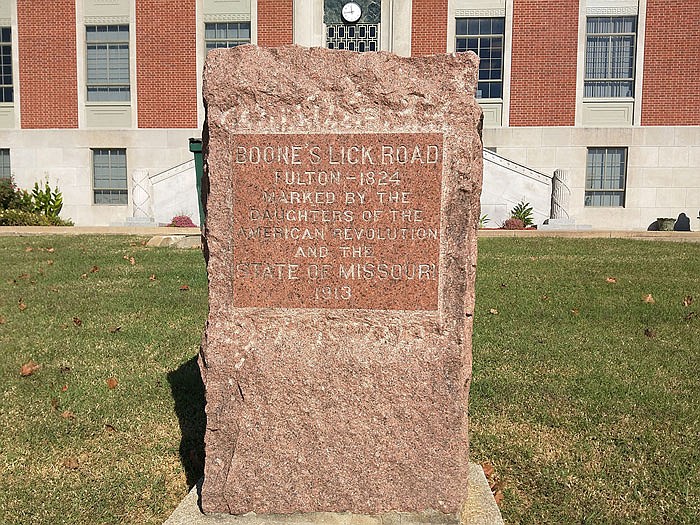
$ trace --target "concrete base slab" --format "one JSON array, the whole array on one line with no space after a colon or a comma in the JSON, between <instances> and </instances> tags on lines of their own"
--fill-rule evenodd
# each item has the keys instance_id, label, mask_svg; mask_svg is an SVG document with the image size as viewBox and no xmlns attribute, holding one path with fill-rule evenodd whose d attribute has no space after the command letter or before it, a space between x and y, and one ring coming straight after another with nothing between
<instances>
[{"instance_id":1,"label":"concrete base slab","mask_svg":"<svg viewBox=\"0 0 700 525\"><path fill-rule=\"evenodd\" d=\"M583 224L581 225L577 225L575 220L571 219L547 219L543 224L538 227L539 230L573 231L592 230L592 226Z\"/></svg>"},{"instance_id":2,"label":"concrete base slab","mask_svg":"<svg viewBox=\"0 0 700 525\"><path fill-rule=\"evenodd\" d=\"M147 246L152 247L172 247L185 249L196 248L201 248L201 235L158 235L153 237L148 241Z\"/></svg>"},{"instance_id":3,"label":"concrete base slab","mask_svg":"<svg viewBox=\"0 0 700 525\"><path fill-rule=\"evenodd\" d=\"M335 513L325 512L283 515L258 515L252 512L244 515L212 514L206 515L202 513L198 502L201 482L191 490L169 518L165 521L163 525L458 525L503 525L503 521L481 466L470 462L469 469L469 493L461 517L430 511L415 513L405 513L393 512L376 516L346 513Z\"/></svg>"}]
</instances>

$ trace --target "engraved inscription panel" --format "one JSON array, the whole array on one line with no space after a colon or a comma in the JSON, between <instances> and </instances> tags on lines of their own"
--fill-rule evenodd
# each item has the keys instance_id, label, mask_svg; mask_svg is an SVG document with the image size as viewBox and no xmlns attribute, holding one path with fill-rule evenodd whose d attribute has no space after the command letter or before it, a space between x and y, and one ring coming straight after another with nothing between
<instances>
[{"instance_id":1,"label":"engraved inscription panel","mask_svg":"<svg viewBox=\"0 0 700 525\"><path fill-rule=\"evenodd\" d=\"M234 306L241 307L390 309L395 310L437 310L440 230L440 211L443 140L442 134L232 134L230 146L233 181L233 265Z\"/></svg>"}]
</instances>

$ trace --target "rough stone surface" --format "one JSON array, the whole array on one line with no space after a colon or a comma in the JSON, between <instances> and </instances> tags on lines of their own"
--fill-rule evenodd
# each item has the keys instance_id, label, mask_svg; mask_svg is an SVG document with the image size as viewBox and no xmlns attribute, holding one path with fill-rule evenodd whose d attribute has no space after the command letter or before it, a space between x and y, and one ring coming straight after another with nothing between
<instances>
[{"instance_id":1,"label":"rough stone surface","mask_svg":"<svg viewBox=\"0 0 700 525\"><path fill-rule=\"evenodd\" d=\"M209 280L209 316L200 359L207 400L206 459L201 508L206 512L277 514L344 511L374 515L392 511L458 513L467 498L468 461L467 406L471 366L471 335L482 153L478 128L481 112L473 97L477 68L476 57L467 54L404 59L387 53L359 54L291 46L273 49L243 46L209 52L205 68L206 127L204 132L206 220L205 243ZM234 155L236 141L260 134L310 134L306 155L319 135L376 134L441 135L442 178L439 204L414 202L401 209L432 209L439 217L439 241L434 255L428 246L426 256L437 261L437 299L421 309L397 305L375 310L372 296L355 308L330 308L304 303L294 308L278 307L262 299L281 286L288 294L310 292L315 283L307 279L301 288L291 288L289 275L259 280L260 307L251 298L252 290L238 292L234 280L247 277L237 265L243 254L236 248L244 237L236 228L236 207L249 199L235 183L239 168ZM428 279L418 284L428 290L432 282ZM387 257L400 256L395 248ZM352 166L345 166L346 179Z\"/></svg>"},{"instance_id":2,"label":"rough stone surface","mask_svg":"<svg viewBox=\"0 0 700 525\"><path fill-rule=\"evenodd\" d=\"M380 515L359 515L348 513L332 513L322 512L303 514L271 515L260 515L249 513L245 515L203 514L198 503L202 485L194 486L174 512L164 523L164 525L417 525L429 523L433 525L455 525L459 522L465 525L503 525L503 520L481 466L474 463L469 463L469 496L460 517L433 512L411 513L387 513Z\"/></svg>"}]
</instances>

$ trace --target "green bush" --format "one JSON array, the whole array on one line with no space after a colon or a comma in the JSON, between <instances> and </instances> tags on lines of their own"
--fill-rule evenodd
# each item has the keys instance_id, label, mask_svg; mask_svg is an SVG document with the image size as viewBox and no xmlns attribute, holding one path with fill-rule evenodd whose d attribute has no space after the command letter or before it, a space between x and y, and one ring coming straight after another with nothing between
<instances>
[{"instance_id":1,"label":"green bush","mask_svg":"<svg viewBox=\"0 0 700 525\"><path fill-rule=\"evenodd\" d=\"M12 178L2 178L0 182L0 226L73 226L72 220L62 220L59 216L63 203L62 195L57 188L51 189L47 180L43 188L40 187L39 183L35 183L31 193L17 187Z\"/></svg>"},{"instance_id":2,"label":"green bush","mask_svg":"<svg viewBox=\"0 0 700 525\"><path fill-rule=\"evenodd\" d=\"M511 211L511 218L518 219L522 221L525 227L530 226L534 224L533 219L533 209L528 202L520 201Z\"/></svg>"},{"instance_id":3,"label":"green bush","mask_svg":"<svg viewBox=\"0 0 700 525\"><path fill-rule=\"evenodd\" d=\"M27 211L33 211L32 196L26 191L18 188L15 184L13 178L2 178L0 181L0 210L13 209Z\"/></svg>"},{"instance_id":4,"label":"green bush","mask_svg":"<svg viewBox=\"0 0 700 525\"><path fill-rule=\"evenodd\" d=\"M39 213L13 209L8 209L4 210L0 210L0 226L73 226L72 221L62 219L59 217L52 217Z\"/></svg>"},{"instance_id":5,"label":"green bush","mask_svg":"<svg viewBox=\"0 0 700 525\"><path fill-rule=\"evenodd\" d=\"M38 182L35 182L31 197L35 212L40 213L48 217L57 218L59 215L63 204L62 193L58 191L57 187L52 191L47 180L43 189L41 189Z\"/></svg>"}]
</instances>

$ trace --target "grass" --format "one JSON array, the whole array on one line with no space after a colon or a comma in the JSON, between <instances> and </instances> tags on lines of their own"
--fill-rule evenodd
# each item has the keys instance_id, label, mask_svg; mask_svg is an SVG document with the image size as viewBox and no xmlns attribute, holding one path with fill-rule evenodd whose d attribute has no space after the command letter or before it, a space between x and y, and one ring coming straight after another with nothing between
<instances>
[{"instance_id":1,"label":"grass","mask_svg":"<svg viewBox=\"0 0 700 525\"><path fill-rule=\"evenodd\" d=\"M480 243L474 342L474 377L470 398L472 458L492 462L504 490L503 514L508 523L698 523L700 519L700 347L700 245L611 240L513 239L483 239ZM683 303L687 296L694 296L697 302L685 307ZM654 302L644 302L649 293Z\"/></svg>"},{"instance_id":2,"label":"grass","mask_svg":"<svg viewBox=\"0 0 700 525\"><path fill-rule=\"evenodd\" d=\"M697 523L700 519L700 353L700 245L609 240L516 239L481 239L474 341L474 379L470 396L472 460L494 464L494 477L505 496L501 508L507 523ZM74 237L0 237L0 385L0 523L162 523L202 472L203 395L195 360L206 314L206 277L201 253L196 250L150 249L135 237L78 236ZM19 369L31 359L42 366L31 375L20 378ZM683 306L686 296L696 297L694 304ZM641 300L650 293L655 303Z\"/></svg>"},{"instance_id":3,"label":"grass","mask_svg":"<svg viewBox=\"0 0 700 525\"><path fill-rule=\"evenodd\" d=\"M0 494L0 523L161 523L187 491L186 473L202 456L195 443L182 442L177 409L193 408L191 418L183 418L183 436L195 439L204 419L194 409L201 406L201 386L197 386L193 358L197 353L206 314L207 285L202 254L196 250L147 249L137 238L80 236L72 237L0 238L0 311L1 383L0 428L2 487ZM42 367L29 377L19 377L20 366L31 359ZM118 385L110 390L107 379L116 378Z\"/></svg>"}]
</instances>

